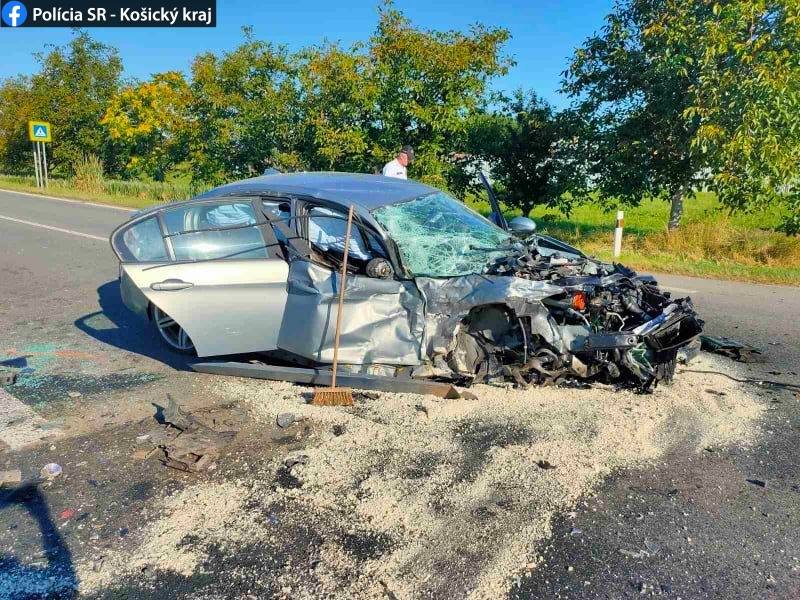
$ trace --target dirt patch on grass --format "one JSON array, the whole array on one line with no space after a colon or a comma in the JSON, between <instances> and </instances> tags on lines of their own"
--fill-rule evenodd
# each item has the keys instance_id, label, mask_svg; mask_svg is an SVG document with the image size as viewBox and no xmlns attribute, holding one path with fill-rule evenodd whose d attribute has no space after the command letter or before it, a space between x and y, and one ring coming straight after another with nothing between
<instances>
[{"instance_id":1,"label":"dirt patch on grass","mask_svg":"<svg viewBox=\"0 0 800 600\"><path fill-rule=\"evenodd\" d=\"M198 574L209 557L245 544L259 548L246 560L258 562L259 588L294 598L315 598L325 594L356 598L415 597L494 598L507 594L517 576L536 567L549 534L553 516L568 509L617 468L646 464L677 448L693 451L734 443L752 443L762 407L750 391L721 376L682 373L674 385L644 396L626 392L540 388L525 391L483 386L473 389L480 400L449 400L405 394L382 394L376 400L361 396L353 408L316 407L306 404L309 390L287 384L240 380L225 380L217 391L248 406L255 420L273 424L278 413L289 411L307 420L286 430L312 425L306 447L280 459L250 464L246 477L194 486L163 502L162 516L150 525L139 546L125 562L109 561L110 573L131 572L147 566L188 577ZM79 571L82 590L114 581L85 567ZM705 356L696 367L732 373L732 363ZM253 564L245 562L226 575L252 584Z\"/></svg>"}]
</instances>

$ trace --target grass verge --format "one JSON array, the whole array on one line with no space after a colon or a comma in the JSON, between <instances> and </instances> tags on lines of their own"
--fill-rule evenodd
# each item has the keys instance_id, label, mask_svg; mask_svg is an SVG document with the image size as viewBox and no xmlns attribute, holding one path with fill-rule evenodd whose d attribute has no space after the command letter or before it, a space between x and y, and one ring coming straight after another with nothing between
<instances>
[{"instance_id":1,"label":"grass verge","mask_svg":"<svg viewBox=\"0 0 800 600\"><path fill-rule=\"evenodd\" d=\"M105 179L97 182L77 184L71 180L51 179L47 189L37 188L33 177L0 175L0 188L9 189L99 203L134 208L144 208L155 204L187 199L207 189L209 186L196 186L183 184L114 180Z\"/></svg>"}]
</instances>

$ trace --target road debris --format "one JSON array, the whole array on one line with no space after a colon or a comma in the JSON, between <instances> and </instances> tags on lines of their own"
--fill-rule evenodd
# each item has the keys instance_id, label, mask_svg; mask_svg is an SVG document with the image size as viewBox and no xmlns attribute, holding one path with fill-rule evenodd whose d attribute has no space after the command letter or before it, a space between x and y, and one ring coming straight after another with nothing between
<instances>
[{"instance_id":1,"label":"road debris","mask_svg":"<svg viewBox=\"0 0 800 600\"><path fill-rule=\"evenodd\" d=\"M292 413L285 412L287 413L279 413L276 418L276 422L279 428L284 428L289 427L297 421L296 416Z\"/></svg>"},{"instance_id":2,"label":"road debris","mask_svg":"<svg viewBox=\"0 0 800 600\"><path fill-rule=\"evenodd\" d=\"M17 371L2 370L0 373L0 386L7 386L15 384L17 380L19 372Z\"/></svg>"},{"instance_id":3,"label":"road debris","mask_svg":"<svg viewBox=\"0 0 800 600\"><path fill-rule=\"evenodd\" d=\"M62 520L67 520L72 519L77 513L76 509L68 508L59 513L59 518Z\"/></svg>"},{"instance_id":4,"label":"road debris","mask_svg":"<svg viewBox=\"0 0 800 600\"><path fill-rule=\"evenodd\" d=\"M150 445L150 449L138 449L133 456L145 460L161 450L163 454L161 461L165 466L188 472L198 472L210 468L219 456L221 449L230 444L237 435L235 431L218 432L203 424L193 416L185 412L171 396L167 394L167 407L157 406L155 417L164 427L136 437L137 443Z\"/></svg>"},{"instance_id":5,"label":"road debris","mask_svg":"<svg viewBox=\"0 0 800 600\"><path fill-rule=\"evenodd\" d=\"M702 350L722 355L740 362L754 362L758 360L762 354L761 350L750 345L725 337L719 336L701 335L700 338Z\"/></svg>"},{"instance_id":6,"label":"road debris","mask_svg":"<svg viewBox=\"0 0 800 600\"><path fill-rule=\"evenodd\" d=\"M48 463L42 467L41 472L41 476L46 479L52 479L62 474L63 470L59 464L55 463Z\"/></svg>"},{"instance_id":7,"label":"road debris","mask_svg":"<svg viewBox=\"0 0 800 600\"><path fill-rule=\"evenodd\" d=\"M757 479L746 479L747 482L753 485L761 488L765 488L767 484L766 483L765 481Z\"/></svg>"}]
</instances>

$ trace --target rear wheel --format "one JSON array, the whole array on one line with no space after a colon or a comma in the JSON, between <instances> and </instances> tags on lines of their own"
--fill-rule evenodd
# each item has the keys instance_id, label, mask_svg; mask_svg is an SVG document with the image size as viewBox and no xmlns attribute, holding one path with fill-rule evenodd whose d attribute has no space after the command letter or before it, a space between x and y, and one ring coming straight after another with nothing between
<instances>
[{"instance_id":1,"label":"rear wheel","mask_svg":"<svg viewBox=\"0 0 800 600\"><path fill-rule=\"evenodd\" d=\"M174 351L184 354L194 354L194 346L191 339L182 327L166 313L156 306L152 304L151 311L151 318L160 338L164 344Z\"/></svg>"}]
</instances>

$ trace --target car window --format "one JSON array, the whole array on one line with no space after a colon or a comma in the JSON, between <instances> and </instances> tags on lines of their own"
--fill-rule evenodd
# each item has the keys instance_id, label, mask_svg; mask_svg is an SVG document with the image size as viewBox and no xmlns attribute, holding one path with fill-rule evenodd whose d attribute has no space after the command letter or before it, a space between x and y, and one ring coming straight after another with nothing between
<instances>
[{"instance_id":1,"label":"car window","mask_svg":"<svg viewBox=\"0 0 800 600\"><path fill-rule=\"evenodd\" d=\"M163 216L166 231L168 235L186 232L225 228L233 228L256 224L256 216L252 205L248 202L229 202L191 204L164 211Z\"/></svg>"},{"instance_id":2,"label":"car window","mask_svg":"<svg viewBox=\"0 0 800 600\"><path fill-rule=\"evenodd\" d=\"M265 200L261 201L263 209L270 219L274 219L281 220L285 226L294 229L293 224L290 220L291 214L291 204L285 200ZM277 239L282 242L286 242L287 238L282 229L278 227L273 227L273 231Z\"/></svg>"},{"instance_id":3,"label":"car window","mask_svg":"<svg viewBox=\"0 0 800 600\"><path fill-rule=\"evenodd\" d=\"M142 221L122 232L121 239L117 238L115 245L120 254L123 261L134 261L141 262L164 261L169 260L159 225L155 216Z\"/></svg>"},{"instance_id":4,"label":"car window","mask_svg":"<svg viewBox=\"0 0 800 600\"><path fill-rule=\"evenodd\" d=\"M251 203L238 200L188 204L174 209L165 210L162 217L176 260L203 260L227 258L240 259L267 258L268 254L263 237L259 229L254 209Z\"/></svg>"},{"instance_id":5,"label":"car window","mask_svg":"<svg viewBox=\"0 0 800 600\"><path fill-rule=\"evenodd\" d=\"M262 206L265 212L272 218L287 220L287 224L291 214L291 207L289 202L285 200L265 200L262 201Z\"/></svg>"},{"instance_id":6,"label":"car window","mask_svg":"<svg viewBox=\"0 0 800 600\"><path fill-rule=\"evenodd\" d=\"M345 214L327 208L319 207L313 207L308 212L308 230L309 240L316 249L323 252L333 252L339 254L343 254L347 223ZM353 227L351 231L351 238L349 248L349 257L364 260L372 259L374 255L358 227Z\"/></svg>"},{"instance_id":7,"label":"car window","mask_svg":"<svg viewBox=\"0 0 800 600\"><path fill-rule=\"evenodd\" d=\"M226 229L215 231L201 231L176 235L170 237L176 260L203 260L224 258L237 259L247 259L268 258L267 251L263 237L257 227L243 227L245 228Z\"/></svg>"}]
</instances>

